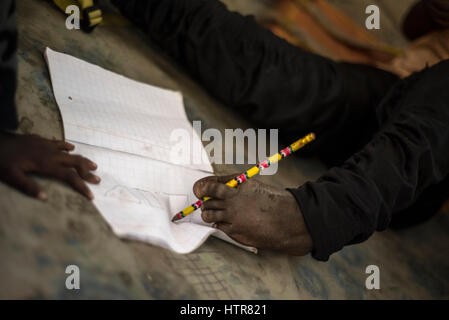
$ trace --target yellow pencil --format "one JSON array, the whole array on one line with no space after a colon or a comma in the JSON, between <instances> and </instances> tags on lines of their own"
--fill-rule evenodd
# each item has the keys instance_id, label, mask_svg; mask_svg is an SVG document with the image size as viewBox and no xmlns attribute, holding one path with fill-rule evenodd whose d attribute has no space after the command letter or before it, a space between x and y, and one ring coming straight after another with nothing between
<instances>
[{"instance_id":1,"label":"yellow pencil","mask_svg":"<svg viewBox=\"0 0 449 320\"><path fill-rule=\"evenodd\" d=\"M228 186L234 188L236 187L250 178L256 175L266 168L267 168L272 164L280 161L281 159L286 157L313 141L316 137L314 133L311 133L306 136L300 139L278 153L270 157L266 160L248 170L234 179L225 184ZM192 213L196 210L201 207L204 202L211 199L208 197L204 197L185 209L176 214L171 221L175 222L180 220Z\"/></svg>"}]
</instances>

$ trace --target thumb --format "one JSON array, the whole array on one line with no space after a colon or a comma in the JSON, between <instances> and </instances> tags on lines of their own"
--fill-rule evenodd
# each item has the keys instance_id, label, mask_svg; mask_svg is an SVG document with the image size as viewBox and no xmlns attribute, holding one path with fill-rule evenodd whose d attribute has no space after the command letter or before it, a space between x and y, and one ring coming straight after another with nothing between
<instances>
[{"instance_id":1,"label":"thumb","mask_svg":"<svg viewBox=\"0 0 449 320\"><path fill-rule=\"evenodd\" d=\"M213 183L215 182L224 184L232 180L238 176L240 174L236 174L224 176L209 176L201 179L196 182L195 183L193 187L193 191L196 197L201 198L201 189L205 183Z\"/></svg>"},{"instance_id":2,"label":"thumb","mask_svg":"<svg viewBox=\"0 0 449 320\"><path fill-rule=\"evenodd\" d=\"M230 181L234 179L240 175L242 174L240 173L235 173L235 174L223 176L217 176L217 182L225 184Z\"/></svg>"}]
</instances>

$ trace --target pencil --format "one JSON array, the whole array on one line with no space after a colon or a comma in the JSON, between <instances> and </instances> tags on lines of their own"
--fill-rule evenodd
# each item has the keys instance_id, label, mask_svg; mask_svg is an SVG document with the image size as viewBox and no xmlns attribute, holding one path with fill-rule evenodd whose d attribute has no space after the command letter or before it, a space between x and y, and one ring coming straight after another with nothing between
<instances>
[{"instance_id":1,"label":"pencil","mask_svg":"<svg viewBox=\"0 0 449 320\"><path fill-rule=\"evenodd\" d=\"M274 163L276 163L290 155L294 152L300 149L314 140L316 137L314 133L311 133L298 140L286 148L245 172L234 179L226 183L227 186L234 188L236 187L250 178L258 174L263 170L267 168ZM210 197L204 197L178 213L172 218L172 222L178 221L189 215L201 207L204 202L210 200Z\"/></svg>"}]
</instances>

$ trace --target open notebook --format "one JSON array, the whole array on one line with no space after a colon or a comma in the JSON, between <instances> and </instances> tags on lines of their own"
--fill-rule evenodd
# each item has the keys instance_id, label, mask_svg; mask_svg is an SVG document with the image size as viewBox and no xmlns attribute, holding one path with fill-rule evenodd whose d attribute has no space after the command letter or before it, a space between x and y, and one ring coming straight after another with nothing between
<instances>
[{"instance_id":1,"label":"open notebook","mask_svg":"<svg viewBox=\"0 0 449 320\"><path fill-rule=\"evenodd\" d=\"M91 159L98 164L97 174L103 179L99 186L90 185L95 197L94 204L118 236L143 241L170 249L178 253L189 253L199 247L211 234L248 250L258 252L255 248L246 247L237 243L220 231L203 222L199 210L178 223L172 223L171 219L174 214L197 200L193 194L192 189L194 182L203 177L214 174L210 162L187 166L178 165L170 159L170 149L173 144L170 140L171 132L176 129L183 129L190 134L191 144L201 145L201 152L205 152L185 113L182 96L180 93L155 87L132 80L76 58L47 48L45 54L50 73L54 94L63 119L65 138L76 146L76 152ZM184 148L182 157L191 158L191 148Z\"/></svg>"}]
</instances>

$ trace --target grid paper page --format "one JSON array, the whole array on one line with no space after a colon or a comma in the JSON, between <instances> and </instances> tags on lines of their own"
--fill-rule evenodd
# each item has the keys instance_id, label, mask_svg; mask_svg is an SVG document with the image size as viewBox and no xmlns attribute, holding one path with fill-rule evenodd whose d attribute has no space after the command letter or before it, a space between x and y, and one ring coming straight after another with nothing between
<instances>
[{"instance_id":1,"label":"grid paper page","mask_svg":"<svg viewBox=\"0 0 449 320\"><path fill-rule=\"evenodd\" d=\"M184 130L189 136L191 145L202 145L198 136L193 130L184 111L183 101L181 93L155 87L132 80L99 67L68 55L56 52L47 47L45 54L51 77L53 89L57 103L61 111L66 139L92 145L143 156L154 159L171 162L170 155L171 148L177 141L170 141L171 133L175 130ZM191 165L195 168L212 173L213 170L209 162ZM185 153L178 156L182 158L193 159L190 150L180 150ZM207 159L204 148L200 148L201 155Z\"/></svg>"},{"instance_id":2,"label":"grid paper page","mask_svg":"<svg viewBox=\"0 0 449 320\"><path fill-rule=\"evenodd\" d=\"M126 78L67 55L55 52L47 48L46 57L50 72L54 93L63 118L66 139L74 143L77 152L97 163L99 167L97 173L102 179L100 185L90 185L95 197L94 203L113 230L118 236L147 242L164 247L179 253L188 253L196 250L211 234L250 251L257 252L255 248L247 247L237 243L222 232L211 227L202 221L199 210L179 223L170 222L172 215L196 200L192 190L194 182L213 173L209 162L204 165L186 167L173 164L166 158L168 141L171 130L182 128L190 131L192 139L199 139L193 132L184 111L181 94L146 85Z\"/></svg>"},{"instance_id":3,"label":"grid paper page","mask_svg":"<svg viewBox=\"0 0 449 320\"><path fill-rule=\"evenodd\" d=\"M213 228L201 219L200 209L177 224L170 221L174 212L178 211L196 200L192 190L194 182L208 175L202 171L180 167L167 163L121 152L114 151L78 143L74 143L77 152L99 164L99 168L96 173L103 179L100 185L91 185L91 189L95 196L94 203L117 235L125 237L148 242L162 246L179 253L189 253L197 248L212 234L220 238L250 251L254 251L253 248L243 246L232 240L222 232Z\"/></svg>"}]
</instances>

